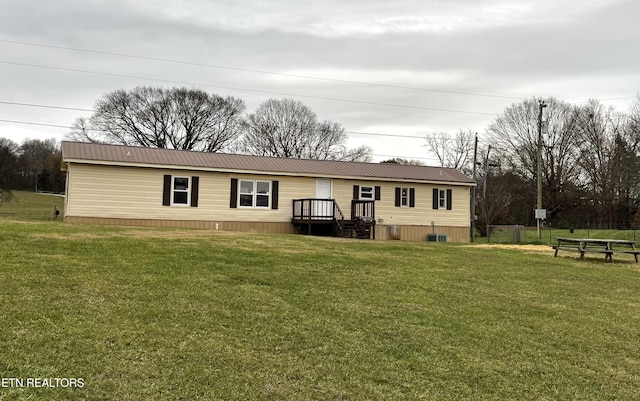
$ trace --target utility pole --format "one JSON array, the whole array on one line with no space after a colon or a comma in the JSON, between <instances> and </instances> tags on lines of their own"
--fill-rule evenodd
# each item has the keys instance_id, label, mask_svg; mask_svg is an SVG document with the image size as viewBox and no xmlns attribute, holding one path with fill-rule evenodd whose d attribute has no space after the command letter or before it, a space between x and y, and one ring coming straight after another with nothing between
<instances>
[{"instance_id":1,"label":"utility pole","mask_svg":"<svg viewBox=\"0 0 640 401\"><path fill-rule=\"evenodd\" d=\"M474 242L475 230L475 212L476 190L477 183L476 176L477 152L478 141L478 137L476 132L475 137L474 153L473 162L473 180L476 184L471 189L471 224L470 222L471 229L470 238L471 242Z\"/></svg>"},{"instance_id":2,"label":"utility pole","mask_svg":"<svg viewBox=\"0 0 640 401\"><path fill-rule=\"evenodd\" d=\"M538 239L541 239L541 233L542 203L542 116L543 110L547 105L542 99L539 102L538 129L537 154L537 206L536 211L537 231Z\"/></svg>"}]
</instances>

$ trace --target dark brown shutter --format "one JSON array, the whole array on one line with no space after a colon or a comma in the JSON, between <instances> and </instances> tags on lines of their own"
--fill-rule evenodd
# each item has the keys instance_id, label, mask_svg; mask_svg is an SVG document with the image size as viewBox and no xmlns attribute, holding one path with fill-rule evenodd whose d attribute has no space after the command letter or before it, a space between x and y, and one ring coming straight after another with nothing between
<instances>
[{"instance_id":1,"label":"dark brown shutter","mask_svg":"<svg viewBox=\"0 0 640 401\"><path fill-rule=\"evenodd\" d=\"M447 189L446 192L446 206L447 210L452 210L452 191L451 189Z\"/></svg>"},{"instance_id":2,"label":"dark brown shutter","mask_svg":"<svg viewBox=\"0 0 640 401\"><path fill-rule=\"evenodd\" d=\"M170 175L164 175L163 192L162 205L165 206L170 206L171 202L171 192L172 176Z\"/></svg>"},{"instance_id":3,"label":"dark brown shutter","mask_svg":"<svg viewBox=\"0 0 640 401\"><path fill-rule=\"evenodd\" d=\"M379 186L375 186L375 200L377 201L381 200L381 187Z\"/></svg>"},{"instance_id":4,"label":"dark brown shutter","mask_svg":"<svg viewBox=\"0 0 640 401\"><path fill-rule=\"evenodd\" d=\"M230 196L230 208L237 208L238 188L238 179L233 178L231 179Z\"/></svg>"},{"instance_id":5,"label":"dark brown shutter","mask_svg":"<svg viewBox=\"0 0 640 401\"><path fill-rule=\"evenodd\" d=\"M358 185L353 185L353 198L354 200L358 200L359 198L359 191L360 189Z\"/></svg>"},{"instance_id":6,"label":"dark brown shutter","mask_svg":"<svg viewBox=\"0 0 640 401\"><path fill-rule=\"evenodd\" d=\"M271 196L271 209L278 209L278 205L279 185L279 181L272 181Z\"/></svg>"},{"instance_id":7,"label":"dark brown shutter","mask_svg":"<svg viewBox=\"0 0 640 401\"><path fill-rule=\"evenodd\" d=\"M395 205L396 207L400 207L401 205L401 189L400 187L396 187L395 190Z\"/></svg>"},{"instance_id":8,"label":"dark brown shutter","mask_svg":"<svg viewBox=\"0 0 640 401\"><path fill-rule=\"evenodd\" d=\"M410 188L409 191L409 207L415 207L415 188Z\"/></svg>"},{"instance_id":9,"label":"dark brown shutter","mask_svg":"<svg viewBox=\"0 0 640 401\"><path fill-rule=\"evenodd\" d=\"M439 190L436 188L434 188L433 191L433 198L432 205L433 209L438 209L439 203Z\"/></svg>"},{"instance_id":10,"label":"dark brown shutter","mask_svg":"<svg viewBox=\"0 0 640 401\"><path fill-rule=\"evenodd\" d=\"M191 207L197 207L198 205L199 183L199 177L197 176L192 176L191 179Z\"/></svg>"}]
</instances>

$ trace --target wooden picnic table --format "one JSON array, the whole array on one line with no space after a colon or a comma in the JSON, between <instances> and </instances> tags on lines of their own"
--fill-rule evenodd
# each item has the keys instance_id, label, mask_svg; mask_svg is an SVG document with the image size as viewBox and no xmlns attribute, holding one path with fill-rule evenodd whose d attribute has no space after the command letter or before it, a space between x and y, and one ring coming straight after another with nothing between
<instances>
[{"instance_id":1,"label":"wooden picnic table","mask_svg":"<svg viewBox=\"0 0 640 401\"><path fill-rule=\"evenodd\" d=\"M568 251L576 251L580 253L580 259L584 259L585 253L590 252L604 254L606 259L613 264L613 253L621 253L630 254L634 256L636 263L638 262L638 255L640 251L636 250L635 245L635 241L628 240L580 238L556 238L558 244L553 246L555 250L554 257L556 257L559 250Z\"/></svg>"}]
</instances>

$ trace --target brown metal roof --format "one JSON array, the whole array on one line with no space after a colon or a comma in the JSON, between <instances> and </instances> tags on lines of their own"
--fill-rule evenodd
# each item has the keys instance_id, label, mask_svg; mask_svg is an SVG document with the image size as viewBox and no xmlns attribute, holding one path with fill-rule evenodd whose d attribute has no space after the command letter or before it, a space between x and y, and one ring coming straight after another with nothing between
<instances>
[{"instance_id":1,"label":"brown metal roof","mask_svg":"<svg viewBox=\"0 0 640 401\"><path fill-rule=\"evenodd\" d=\"M388 163L368 163L296 159L200 152L114 145L63 141L62 145L63 163L71 161L98 164L152 165L166 167L186 167L196 169L270 173L290 175L310 175L338 177L357 177L379 179L457 183L465 185L473 185L474 181L455 169L439 167L413 166Z\"/></svg>"}]
</instances>

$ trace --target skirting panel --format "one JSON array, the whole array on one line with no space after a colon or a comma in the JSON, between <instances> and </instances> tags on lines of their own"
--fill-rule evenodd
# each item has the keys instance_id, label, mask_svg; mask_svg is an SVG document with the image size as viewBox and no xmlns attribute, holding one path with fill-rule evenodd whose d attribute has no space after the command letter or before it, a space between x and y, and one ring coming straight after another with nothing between
<instances>
[{"instance_id":1,"label":"skirting panel","mask_svg":"<svg viewBox=\"0 0 640 401\"><path fill-rule=\"evenodd\" d=\"M247 222L213 221L181 220L137 219L88 217L66 216L65 222L76 223L133 226L188 228L263 233L290 234L297 233L296 227L288 222ZM376 225L375 240L393 240L426 241L428 235L433 233L434 228L430 226L386 225ZM470 231L468 227L440 227L435 227L436 234L447 234L447 242L469 242Z\"/></svg>"},{"instance_id":2,"label":"skirting panel","mask_svg":"<svg viewBox=\"0 0 640 401\"><path fill-rule=\"evenodd\" d=\"M447 237L447 242L470 242L470 227L458 227L436 226L435 228L430 226L406 225L377 225L376 227L376 239L383 240L397 240L420 241L426 241L429 234L435 233L438 234L445 234Z\"/></svg>"},{"instance_id":3,"label":"skirting panel","mask_svg":"<svg viewBox=\"0 0 640 401\"><path fill-rule=\"evenodd\" d=\"M215 230L234 231L264 233L293 234L297 232L292 223L272 222L236 222L214 221L182 220L137 219L85 217L68 216L64 218L66 222L75 223L112 225L134 226L161 227L189 228Z\"/></svg>"}]
</instances>

